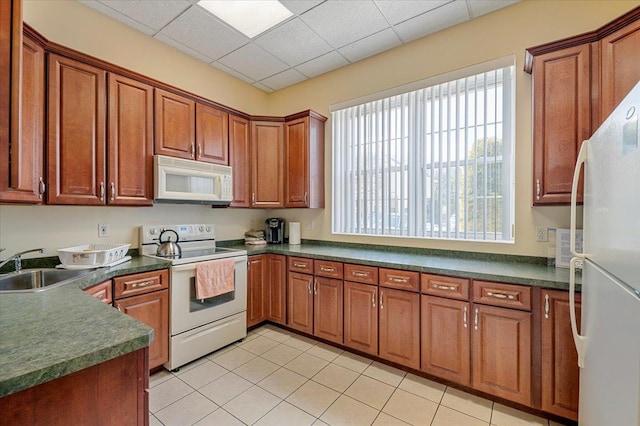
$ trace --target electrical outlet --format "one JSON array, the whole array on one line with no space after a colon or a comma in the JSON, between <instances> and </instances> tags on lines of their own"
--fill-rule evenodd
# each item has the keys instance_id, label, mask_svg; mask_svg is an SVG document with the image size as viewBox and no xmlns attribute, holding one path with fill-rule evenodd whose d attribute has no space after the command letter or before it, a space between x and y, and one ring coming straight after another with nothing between
<instances>
[{"instance_id":1,"label":"electrical outlet","mask_svg":"<svg viewBox=\"0 0 640 426\"><path fill-rule=\"evenodd\" d=\"M101 237L108 237L109 235L109 224L99 224L98 227L98 236Z\"/></svg>"},{"instance_id":2,"label":"electrical outlet","mask_svg":"<svg viewBox=\"0 0 640 426\"><path fill-rule=\"evenodd\" d=\"M536 227L536 241L541 242L547 242L548 240L548 228L544 227Z\"/></svg>"}]
</instances>

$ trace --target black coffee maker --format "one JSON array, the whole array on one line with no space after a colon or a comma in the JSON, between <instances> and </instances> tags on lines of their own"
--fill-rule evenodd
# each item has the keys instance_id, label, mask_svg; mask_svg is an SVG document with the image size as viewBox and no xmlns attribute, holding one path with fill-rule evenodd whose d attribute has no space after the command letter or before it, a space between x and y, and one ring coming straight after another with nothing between
<instances>
[{"instance_id":1,"label":"black coffee maker","mask_svg":"<svg viewBox=\"0 0 640 426\"><path fill-rule=\"evenodd\" d=\"M284 241L284 235L285 223L284 219L280 218L269 218L265 221L266 227L265 235L267 243L282 244Z\"/></svg>"}]
</instances>

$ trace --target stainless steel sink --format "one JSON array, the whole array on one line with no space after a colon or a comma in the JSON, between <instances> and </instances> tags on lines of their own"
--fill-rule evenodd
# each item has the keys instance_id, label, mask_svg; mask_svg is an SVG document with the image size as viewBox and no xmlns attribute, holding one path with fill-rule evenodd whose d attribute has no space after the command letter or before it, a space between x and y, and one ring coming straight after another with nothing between
<instances>
[{"instance_id":1,"label":"stainless steel sink","mask_svg":"<svg viewBox=\"0 0 640 426\"><path fill-rule=\"evenodd\" d=\"M94 270L69 270L50 268L45 268L41 269L24 269L18 273L11 273L0 275L0 292L34 292L52 288L65 284L77 278L92 272Z\"/></svg>"}]
</instances>

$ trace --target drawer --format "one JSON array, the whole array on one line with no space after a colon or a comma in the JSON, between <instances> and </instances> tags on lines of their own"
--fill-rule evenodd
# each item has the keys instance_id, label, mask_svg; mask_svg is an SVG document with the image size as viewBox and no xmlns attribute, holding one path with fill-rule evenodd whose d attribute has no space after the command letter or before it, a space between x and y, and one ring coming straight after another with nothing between
<instances>
[{"instance_id":1,"label":"drawer","mask_svg":"<svg viewBox=\"0 0 640 426\"><path fill-rule=\"evenodd\" d=\"M496 306L507 307L528 311L531 311L531 288L526 286L480 281L473 280L473 302Z\"/></svg>"},{"instance_id":2,"label":"drawer","mask_svg":"<svg viewBox=\"0 0 640 426\"><path fill-rule=\"evenodd\" d=\"M367 284L371 284L378 285L378 268L376 267L360 265L350 264L344 264L344 280L363 283Z\"/></svg>"},{"instance_id":3,"label":"drawer","mask_svg":"<svg viewBox=\"0 0 640 426\"><path fill-rule=\"evenodd\" d=\"M314 260L314 275L332 278L341 279L343 278L343 263L323 260Z\"/></svg>"},{"instance_id":4,"label":"drawer","mask_svg":"<svg viewBox=\"0 0 640 426\"><path fill-rule=\"evenodd\" d=\"M93 285L84 289L83 291L90 295L91 295L108 304L112 304L113 300L112 291L112 284L111 279L103 282Z\"/></svg>"},{"instance_id":5,"label":"drawer","mask_svg":"<svg viewBox=\"0 0 640 426\"><path fill-rule=\"evenodd\" d=\"M419 292L420 283L419 278L419 273L415 272L391 269L379 268L379 285L386 287Z\"/></svg>"},{"instance_id":6,"label":"drawer","mask_svg":"<svg viewBox=\"0 0 640 426\"><path fill-rule=\"evenodd\" d=\"M313 259L296 257L288 257L288 271L299 272L309 274L313 274L313 269L314 263Z\"/></svg>"},{"instance_id":7,"label":"drawer","mask_svg":"<svg viewBox=\"0 0 640 426\"><path fill-rule=\"evenodd\" d=\"M428 274L423 273L421 279L421 292L427 294L461 300L469 300L469 285L470 283L468 279L456 278L452 277Z\"/></svg>"},{"instance_id":8,"label":"drawer","mask_svg":"<svg viewBox=\"0 0 640 426\"><path fill-rule=\"evenodd\" d=\"M125 297L152 292L158 290L168 288L168 272L164 270L143 273L124 276L114 278L114 298L117 300Z\"/></svg>"}]
</instances>

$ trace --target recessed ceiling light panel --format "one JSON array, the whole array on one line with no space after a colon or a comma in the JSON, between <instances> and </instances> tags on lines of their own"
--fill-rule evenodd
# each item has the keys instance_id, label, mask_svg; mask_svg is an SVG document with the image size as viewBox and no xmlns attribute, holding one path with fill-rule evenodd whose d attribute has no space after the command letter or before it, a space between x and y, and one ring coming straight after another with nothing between
<instances>
[{"instance_id":1,"label":"recessed ceiling light panel","mask_svg":"<svg viewBox=\"0 0 640 426\"><path fill-rule=\"evenodd\" d=\"M254 37L269 29L293 15L290 11L277 0L200 0L198 4L250 38Z\"/></svg>"}]
</instances>

